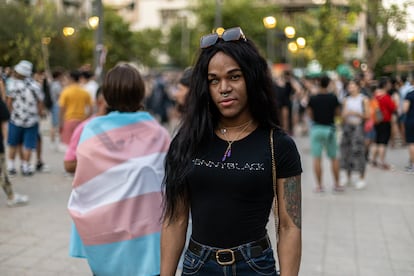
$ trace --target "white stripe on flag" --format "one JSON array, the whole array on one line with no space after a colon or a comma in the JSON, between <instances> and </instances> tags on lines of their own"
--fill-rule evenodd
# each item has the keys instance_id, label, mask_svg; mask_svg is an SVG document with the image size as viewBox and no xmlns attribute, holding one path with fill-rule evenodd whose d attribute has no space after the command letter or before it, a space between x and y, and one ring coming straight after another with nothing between
<instances>
[{"instance_id":1,"label":"white stripe on flag","mask_svg":"<svg viewBox=\"0 0 414 276\"><path fill-rule=\"evenodd\" d=\"M80 213L84 213L98 207L120 201L124 199L153 192L161 191L161 185L164 175L164 162L159 160L165 158L166 153L156 153L144 157L134 158L123 163L106 171L102 174L75 188L71 193L68 204L69 209Z\"/></svg>"}]
</instances>

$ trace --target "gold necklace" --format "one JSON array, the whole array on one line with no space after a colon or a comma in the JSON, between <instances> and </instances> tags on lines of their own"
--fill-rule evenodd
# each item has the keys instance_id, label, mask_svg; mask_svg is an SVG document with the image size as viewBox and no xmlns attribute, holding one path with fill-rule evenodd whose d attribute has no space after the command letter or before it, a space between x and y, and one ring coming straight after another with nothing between
<instances>
[{"instance_id":1,"label":"gold necklace","mask_svg":"<svg viewBox=\"0 0 414 276\"><path fill-rule=\"evenodd\" d=\"M225 126L224 126L221 128L220 129L221 132L224 136L224 133L226 133L228 129L238 129L244 127L249 124L250 124L252 120L250 120L240 125L236 126L229 127Z\"/></svg>"},{"instance_id":2,"label":"gold necklace","mask_svg":"<svg viewBox=\"0 0 414 276\"><path fill-rule=\"evenodd\" d=\"M228 145L224 153L222 160L224 162L226 159L227 158L231 156L231 149L232 145L241 135L248 127L251 124L252 120L249 121L239 126L233 127L221 128L220 130L223 135L225 138ZM226 131L227 133L227 129L234 128L241 128L239 127L243 127L243 128L232 141L227 136Z\"/></svg>"}]
</instances>

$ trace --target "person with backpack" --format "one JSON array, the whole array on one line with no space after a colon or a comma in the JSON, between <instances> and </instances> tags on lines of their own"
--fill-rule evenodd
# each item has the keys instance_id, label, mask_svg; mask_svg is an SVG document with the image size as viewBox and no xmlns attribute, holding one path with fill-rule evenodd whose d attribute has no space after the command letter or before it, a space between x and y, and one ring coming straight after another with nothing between
<instances>
[{"instance_id":1,"label":"person with backpack","mask_svg":"<svg viewBox=\"0 0 414 276\"><path fill-rule=\"evenodd\" d=\"M38 139L39 123L40 117L44 113L43 106L43 94L38 83L32 77L33 64L26 60L22 60L14 67L15 77L9 88L7 99L7 106L11 114L10 116L8 136L9 154L7 168L10 175L17 174L14 162L18 149L22 144L22 154L21 173L25 176L30 176L34 173L29 163L31 159L31 152L36 149Z\"/></svg>"},{"instance_id":2,"label":"person with backpack","mask_svg":"<svg viewBox=\"0 0 414 276\"><path fill-rule=\"evenodd\" d=\"M395 103L387 92L390 88L391 82L389 78L384 76L380 78L378 83L378 87L375 92L373 98L377 101L378 105L378 109L371 105L375 123L374 127L376 132L375 145L373 149L371 162L373 166L381 168L386 170L390 169L390 165L385 162L386 150L388 144L390 140L391 134L391 120L393 112L395 112L397 107Z\"/></svg>"}]
</instances>

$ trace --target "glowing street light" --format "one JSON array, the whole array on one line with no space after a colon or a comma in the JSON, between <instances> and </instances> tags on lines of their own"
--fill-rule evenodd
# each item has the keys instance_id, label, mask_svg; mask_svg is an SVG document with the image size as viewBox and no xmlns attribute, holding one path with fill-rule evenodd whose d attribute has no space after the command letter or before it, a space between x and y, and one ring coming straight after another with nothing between
<instances>
[{"instance_id":1,"label":"glowing street light","mask_svg":"<svg viewBox=\"0 0 414 276\"><path fill-rule=\"evenodd\" d=\"M306 39L302 37L298 37L296 40L296 42L297 46L301 49L305 48L306 44Z\"/></svg>"},{"instance_id":2,"label":"glowing street light","mask_svg":"<svg viewBox=\"0 0 414 276\"><path fill-rule=\"evenodd\" d=\"M294 37L296 33L296 32L295 28L291 26L287 26L286 28L285 26L284 33L285 31L285 36L290 39Z\"/></svg>"},{"instance_id":3,"label":"glowing street light","mask_svg":"<svg viewBox=\"0 0 414 276\"><path fill-rule=\"evenodd\" d=\"M277 23L277 21L275 17L271 16L266 16L268 17L264 17L263 20L264 27L267 29L272 29L276 27Z\"/></svg>"},{"instance_id":4,"label":"glowing street light","mask_svg":"<svg viewBox=\"0 0 414 276\"><path fill-rule=\"evenodd\" d=\"M88 25L91 29L95 30L98 27L100 22L99 22L100 20L98 16L92 16L88 18Z\"/></svg>"},{"instance_id":5,"label":"glowing street light","mask_svg":"<svg viewBox=\"0 0 414 276\"><path fill-rule=\"evenodd\" d=\"M299 49L297 44L295 43L297 42L289 42L288 46L288 50L293 53L296 53L298 50Z\"/></svg>"},{"instance_id":6,"label":"glowing street light","mask_svg":"<svg viewBox=\"0 0 414 276\"><path fill-rule=\"evenodd\" d=\"M222 33L223 34L225 30L223 27L218 27L215 31L221 38Z\"/></svg>"},{"instance_id":7,"label":"glowing street light","mask_svg":"<svg viewBox=\"0 0 414 276\"><path fill-rule=\"evenodd\" d=\"M63 34L65 37L72 36L75 32L75 28L71 27L64 27L62 30Z\"/></svg>"}]
</instances>

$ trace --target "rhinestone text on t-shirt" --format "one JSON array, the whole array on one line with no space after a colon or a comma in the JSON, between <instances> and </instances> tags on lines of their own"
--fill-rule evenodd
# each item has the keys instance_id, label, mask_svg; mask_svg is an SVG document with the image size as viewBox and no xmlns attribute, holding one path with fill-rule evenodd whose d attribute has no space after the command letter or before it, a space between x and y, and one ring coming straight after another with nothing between
<instances>
[{"instance_id":1,"label":"rhinestone text on t-shirt","mask_svg":"<svg viewBox=\"0 0 414 276\"><path fill-rule=\"evenodd\" d=\"M261 170L263 171L265 170L264 165L264 163L246 163L242 164L229 162L213 161L205 160L197 158L193 160L193 164L196 166L203 166L211 168L215 168L231 170L242 170L257 171Z\"/></svg>"}]
</instances>

